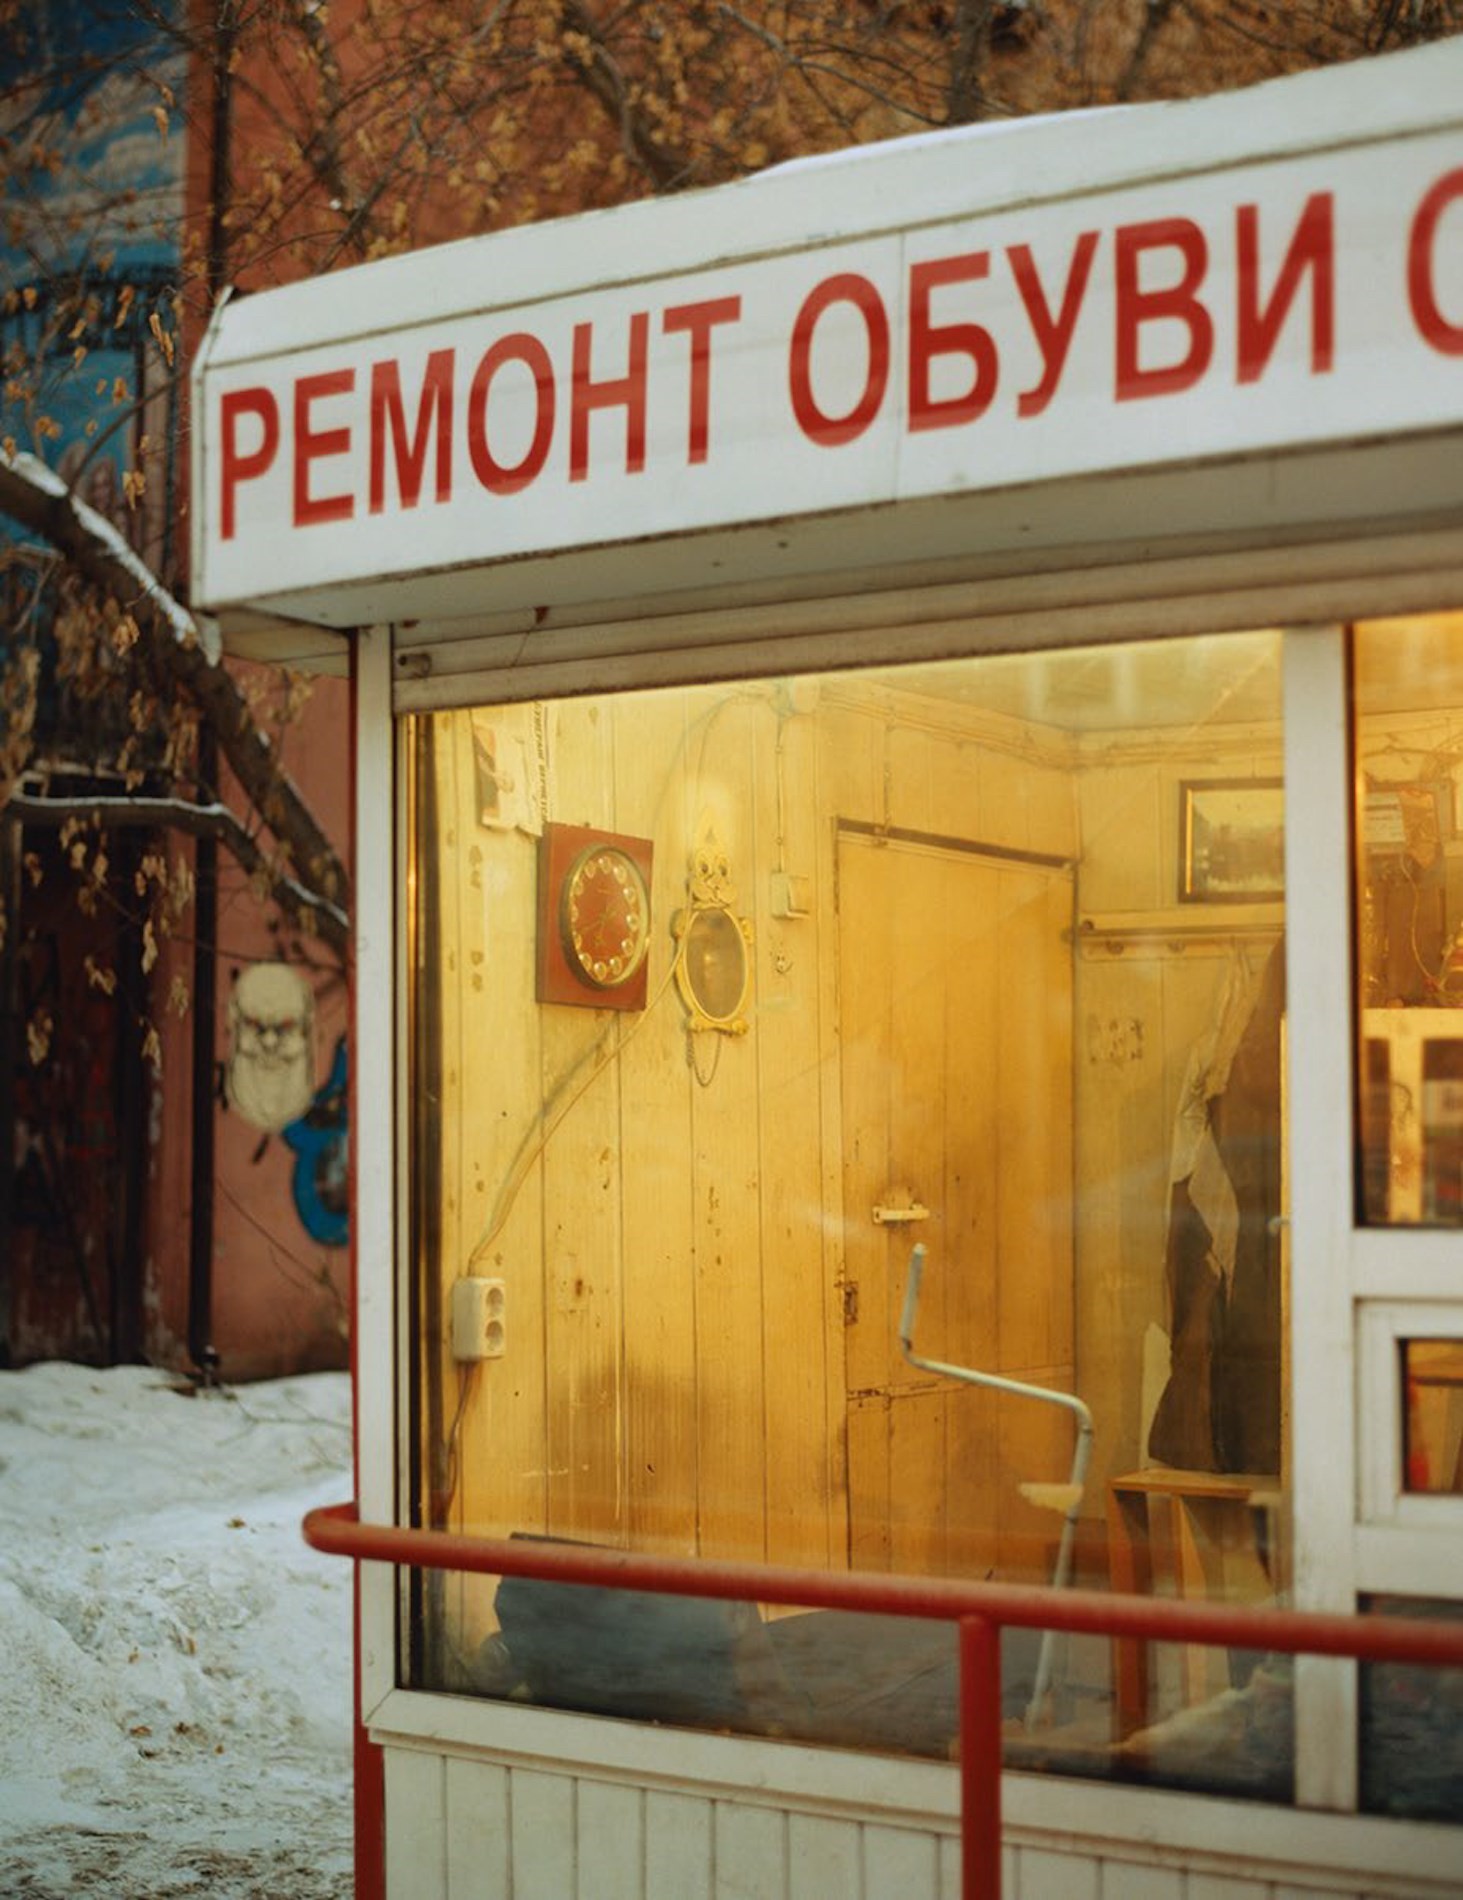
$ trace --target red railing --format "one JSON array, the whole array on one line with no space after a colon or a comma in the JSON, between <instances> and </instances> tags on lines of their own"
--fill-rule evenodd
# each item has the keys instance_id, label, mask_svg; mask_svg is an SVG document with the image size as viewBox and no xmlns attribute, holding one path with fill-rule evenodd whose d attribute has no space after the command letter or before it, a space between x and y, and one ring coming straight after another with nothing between
<instances>
[{"instance_id":1,"label":"red railing","mask_svg":"<svg viewBox=\"0 0 1463 1900\"><path fill-rule=\"evenodd\" d=\"M1002 1627L1023 1627L1139 1641L1162 1641L1351 1658L1371 1662L1463 1667L1463 1624L1378 1616L1361 1617L1249 1608L1067 1589L785 1568L758 1564L668 1558L584 1545L484 1538L360 1523L354 1502L312 1510L302 1526L307 1543L324 1552L393 1565L626 1588L683 1596L878 1613L952 1622L959 1628L962 1900L999 1900L1001 1875L1001 1707L1000 1634Z\"/></svg>"}]
</instances>

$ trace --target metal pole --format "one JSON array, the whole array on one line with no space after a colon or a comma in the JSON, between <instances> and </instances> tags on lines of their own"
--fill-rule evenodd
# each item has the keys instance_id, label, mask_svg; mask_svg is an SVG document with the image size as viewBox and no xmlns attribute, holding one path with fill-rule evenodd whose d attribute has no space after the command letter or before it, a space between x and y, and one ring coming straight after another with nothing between
<instances>
[{"instance_id":1,"label":"metal pole","mask_svg":"<svg viewBox=\"0 0 1463 1900\"><path fill-rule=\"evenodd\" d=\"M966 1616L959 1622L960 1694L960 1747L962 1807L962 1900L1001 1900L1001 1711L1000 1624L985 1616Z\"/></svg>"}]
</instances>

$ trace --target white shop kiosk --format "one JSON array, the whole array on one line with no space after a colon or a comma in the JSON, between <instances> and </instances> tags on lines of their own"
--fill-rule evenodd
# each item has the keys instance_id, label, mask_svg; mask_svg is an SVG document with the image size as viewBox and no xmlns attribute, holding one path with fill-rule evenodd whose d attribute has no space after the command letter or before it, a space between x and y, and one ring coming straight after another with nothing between
<instances>
[{"instance_id":1,"label":"white shop kiosk","mask_svg":"<svg viewBox=\"0 0 1463 1900\"><path fill-rule=\"evenodd\" d=\"M1198 1602L1447 1618L1463 1589L1463 41L1207 100L955 131L793 165L732 187L467 241L227 304L199 354L193 588L235 652L355 671L357 806L355 1111L359 1509L364 1522L731 1563L1146 1591ZM956 1694L950 1629L776 1600L740 1605L368 1562L359 1599L364 1891L402 1900L929 1897L957 1890ZM1001 1663L1008 1896L1438 1896L1463 1892L1463 1696L1454 1673L1012 1632Z\"/></svg>"}]
</instances>

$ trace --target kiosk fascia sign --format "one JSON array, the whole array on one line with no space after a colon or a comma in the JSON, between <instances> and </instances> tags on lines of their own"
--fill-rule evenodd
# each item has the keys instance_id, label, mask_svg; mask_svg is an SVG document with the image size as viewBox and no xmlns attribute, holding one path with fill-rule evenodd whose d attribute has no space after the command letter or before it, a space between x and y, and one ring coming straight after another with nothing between
<instances>
[{"instance_id":1,"label":"kiosk fascia sign","mask_svg":"<svg viewBox=\"0 0 1463 1900\"><path fill-rule=\"evenodd\" d=\"M196 369L195 589L214 611L244 603L334 624L468 610L465 578L497 563L773 522L791 524L1090 476L1226 462L1463 424L1463 136L1427 123L1425 91L1459 69L1447 46L1405 100L1368 98L1347 145L1305 150L1306 107L1356 77L1343 71L1292 83L1293 106L1241 159L1223 100L1186 108L1186 144L1158 163L1156 114L1098 114L910 141L776 171L728 191L428 250L372 269L371 295L349 296L342 276L226 307Z\"/></svg>"}]
</instances>

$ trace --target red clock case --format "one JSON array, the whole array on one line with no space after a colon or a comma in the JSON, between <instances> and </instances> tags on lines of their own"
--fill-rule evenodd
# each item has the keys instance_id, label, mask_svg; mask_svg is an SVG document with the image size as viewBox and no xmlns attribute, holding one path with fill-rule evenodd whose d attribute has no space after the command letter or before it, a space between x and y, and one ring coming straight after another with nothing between
<instances>
[{"instance_id":1,"label":"red clock case","mask_svg":"<svg viewBox=\"0 0 1463 1900\"><path fill-rule=\"evenodd\" d=\"M646 890L648 930L653 848L651 840L582 826L549 822L545 827L539 844L536 994L538 1002L634 1011L645 1008L650 961L647 954L622 984L597 984L568 952L563 927L565 886L575 866L586 851L600 846L622 852L638 869Z\"/></svg>"}]
</instances>

